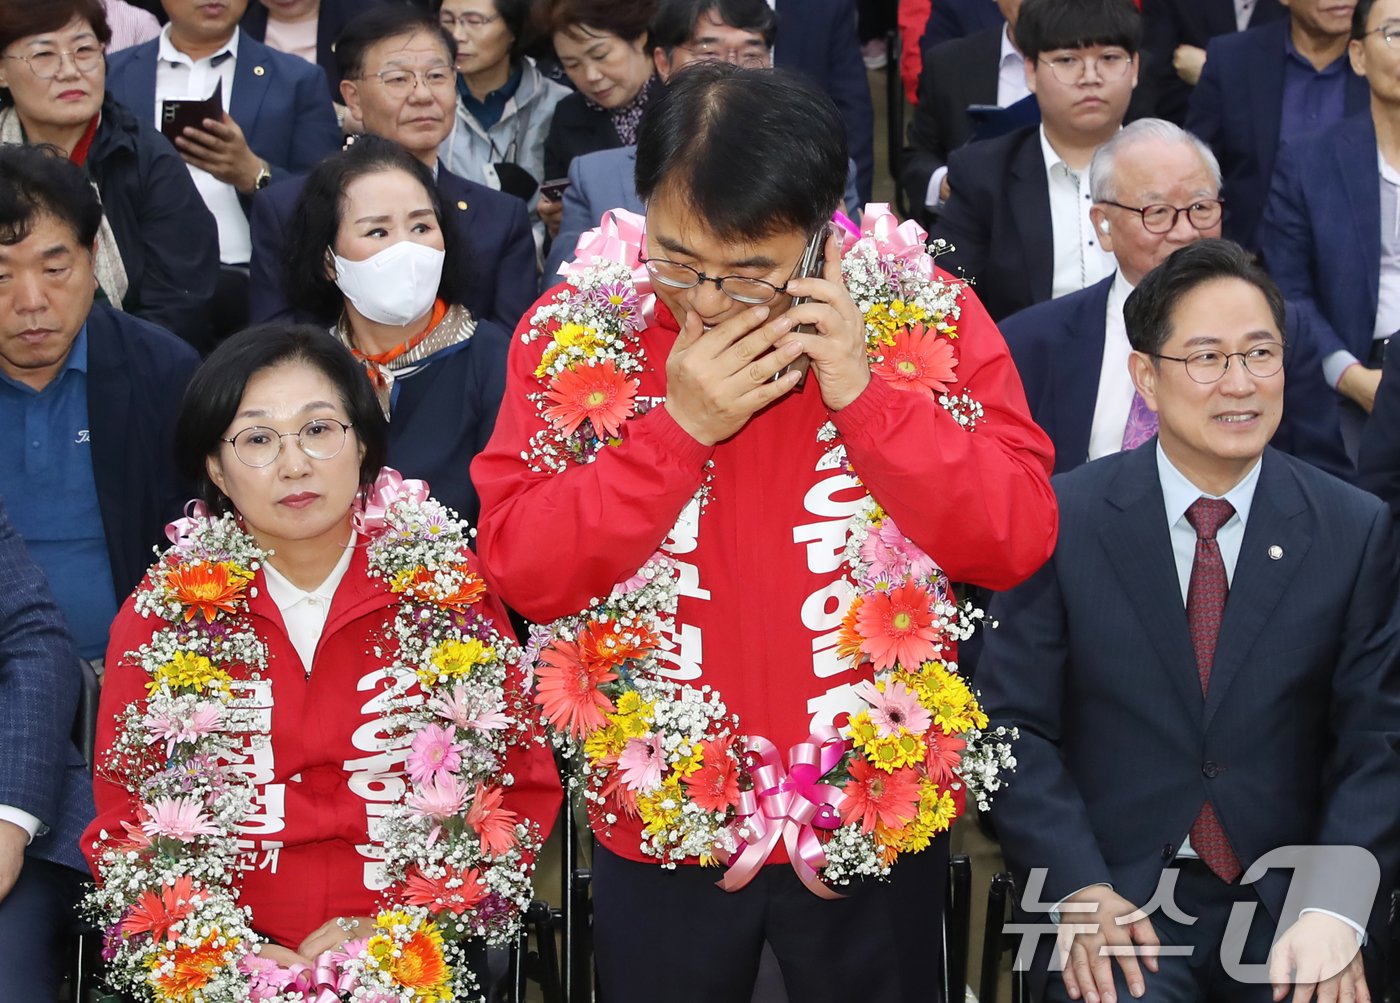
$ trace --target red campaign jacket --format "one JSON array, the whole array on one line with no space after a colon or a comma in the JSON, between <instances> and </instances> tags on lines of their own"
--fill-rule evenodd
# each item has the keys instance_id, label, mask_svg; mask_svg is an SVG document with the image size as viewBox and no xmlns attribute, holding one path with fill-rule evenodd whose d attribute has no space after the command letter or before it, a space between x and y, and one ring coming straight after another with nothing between
<instances>
[{"instance_id":1,"label":"red campaign jacket","mask_svg":"<svg viewBox=\"0 0 1400 1003\"><path fill-rule=\"evenodd\" d=\"M512 343L505 396L493 437L471 470L484 505L478 547L487 580L503 600L529 618L543 623L579 611L635 572L664 541L713 460L712 492L694 539L674 540L669 549L682 563L674 672L688 682L716 687L745 734L765 736L783 751L857 705L850 690L872 673L847 669L835 655L836 636L846 601L841 571L847 521L864 492L825 456L816 433L828 419L837 426L859 478L907 536L935 559L951 579L1003 590L1029 577L1052 554L1057 532L1057 510L1048 478L1053 456L1051 442L1031 419L1014 363L995 326L970 290L963 294L957 341L957 386L982 402L986 418L969 434L929 395L898 390L875 377L860 397L837 413L825 408L816 379L752 418L736 435L712 448L698 443L660 406L629 422L620 445L604 449L593 462L556 474L531 471L521 454L543 422L527 395L541 386L533 374L547 341ZM664 396L666 360L679 328L672 314L658 301L655 321L641 336L649 367L640 377L639 398ZM624 821L599 837L618 854L641 861L638 823Z\"/></svg>"},{"instance_id":2,"label":"red campaign jacket","mask_svg":"<svg viewBox=\"0 0 1400 1003\"><path fill-rule=\"evenodd\" d=\"M366 846L369 820L402 795L407 739L391 744L380 735L377 698L385 689L381 668L388 660L371 652L388 634L399 601L382 579L368 576L365 546L359 545L335 594L309 679L285 629L279 610L267 594L263 571L257 572L249 605L251 626L268 647L270 750L254 758L257 788L254 815L245 831L253 843L239 902L252 907L254 930L293 949L309 934L332 917L372 914L382 895L374 883L375 860L358 848ZM137 806L126 788L105 776L102 767L114 738L117 717L128 704L144 699L146 674L125 655L147 642L166 621L142 618L129 597L113 624L99 714L97 774L94 783L97 816L80 843L95 872L98 834L105 830L112 839L124 836L123 821L135 822ZM504 805L549 833L561 799L561 787L551 753L543 747L510 750L505 767L515 778ZM489 614L497 624L510 627L498 600L488 594Z\"/></svg>"}]
</instances>

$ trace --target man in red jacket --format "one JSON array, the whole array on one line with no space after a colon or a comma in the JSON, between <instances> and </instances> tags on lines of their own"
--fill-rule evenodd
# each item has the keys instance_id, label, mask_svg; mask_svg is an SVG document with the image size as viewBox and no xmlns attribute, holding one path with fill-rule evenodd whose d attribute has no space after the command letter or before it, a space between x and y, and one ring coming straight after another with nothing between
<instances>
[{"instance_id":1,"label":"man in red jacket","mask_svg":"<svg viewBox=\"0 0 1400 1003\"><path fill-rule=\"evenodd\" d=\"M540 623L578 613L612 591L638 587L639 571L660 548L677 576L676 612L656 655L657 675L720 694L752 749L757 735L783 750L854 713L873 666L848 660L838 639L854 587L846 556L850 527L868 498L952 579L1002 589L1022 580L1048 559L1057 533L1049 441L1030 419L1013 363L995 328L969 289L957 291L954 392L976 395L976 422L933 394L904 392L871 372L863 313L842 282L840 241L827 238L821 277L796 277L797 263L843 197L846 155L839 115L828 99L791 76L710 63L682 70L641 125L636 188L647 205L645 232L627 265L644 265L657 301L643 302L636 369L635 410L588 462L540 460L539 437L551 434L541 408L542 356L538 318L562 302L552 293L527 318L512 349L506 395L493 439L472 468L484 505L478 545L487 576L509 604ZM594 921L597 967L605 1001L748 1000L765 940L777 955L792 1000L929 1000L938 977L928 953L938 936L939 899L921 902L917 918L905 918L899 900L902 862L889 883L859 880L841 887L842 898L814 897L779 844L741 889L699 853L672 867L656 866L655 831L622 812L595 826ZM803 354L811 361L805 386L789 368Z\"/></svg>"}]
</instances>

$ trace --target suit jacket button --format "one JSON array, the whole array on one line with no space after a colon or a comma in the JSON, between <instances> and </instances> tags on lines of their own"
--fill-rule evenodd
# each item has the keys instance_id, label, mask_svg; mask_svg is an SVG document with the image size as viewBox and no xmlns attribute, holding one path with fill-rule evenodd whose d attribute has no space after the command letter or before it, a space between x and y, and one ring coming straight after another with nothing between
<instances>
[{"instance_id":1,"label":"suit jacket button","mask_svg":"<svg viewBox=\"0 0 1400 1003\"><path fill-rule=\"evenodd\" d=\"M1212 761L1207 761L1202 767L1201 771L1204 776L1212 779L1216 777L1222 769Z\"/></svg>"}]
</instances>

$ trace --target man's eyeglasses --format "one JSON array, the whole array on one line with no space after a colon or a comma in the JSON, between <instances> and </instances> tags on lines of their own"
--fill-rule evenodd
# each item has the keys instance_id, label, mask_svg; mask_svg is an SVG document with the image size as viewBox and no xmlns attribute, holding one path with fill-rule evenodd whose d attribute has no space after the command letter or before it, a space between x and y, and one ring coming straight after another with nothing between
<instances>
[{"instance_id":1,"label":"man's eyeglasses","mask_svg":"<svg viewBox=\"0 0 1400 1003\"><path fill-rule=\"evenodd\" d=\"M95 70L103 60L103 47L95 44L84 44L70 51L43 50L26 55L7 55L3 58L23 61L38 79L47 81L57 76L61 71L64 57L70 58L78 72L85 75Z\"/></svg>"},{"instance_id":2,"label":"man's eyeglasses","mask_svg":"<svg viewBox=\"0 0 1400 1003\"><path fill-rule=\"evenodd\" d=\"M1370 35L1379 34L1387 47L1393 48L1397 47L1396 39L1400 39L1400 22L1391 21L1371 30L1363 33L1362 38Z\"/></svg>"},{"instance_id":3,"label":"man's eyeglasses","mask_svg":"<svg viewBox=\"0 0 1400 1003\"><path fill-rule=\"evenodd\" d=\"M1257 378L1267 378L1275 375L1282 369L1284 358L1284 344L1277 342L1264 342L1245 352L1226 353L1216 350L1202 350L1181 358L1157 353L1147 353L1155 358L1183 363L1188 377L1198 384L1214 384L1224 377L1232 359L1238 357L1247 372Z\"/></svg>"},{"instance_id":4,"label":"man's eyeglasses","mask_svg":"<svg viewBox=\"0 0 1400 1003\"><path fill-rule=\"evenodd\" d=\"M711 277L687 265L666 259L648 258L639 252L638 259L656 282L674 289L691 289L705 282L712 282L718 290L737 302L754 305L768 302L787 289L787 283L778 286L763 280L735 275Z\"/></svg>"},{"instance_id":5,"label":"man's eyeglasses","mask_svg":"<svg viewBox=\"0 0 1400 1003\"><path fill-rule=\"evenodd\" d=\"M1042 57L1041 61L1048 65L1059 82L1066 85L1077 85L1084 80L1089 66L1093 65L1096 76L1106 82L1117 81L1124 76L1132 62L1132 56L1124 50L1111 49L1094 56L1086 56L1076 53L1064 53L1051 57Z\"/></svg>"},{"instance_id":6,"label":"man's eyeglasses","mask_svg":"<svg viewBox=\"0 0 1400 1003\"><path fill-rule=\"evenodd\" d=\"M454 17L451 13L444 12L439 14L439 24L450 33L459 27L466 30L478 30L499 19L501 15L489 15L476 12L470 12Z\"/></svg>"},{"instance_id":7,"label":"man's eyeglasses","mask_svg":"<svg viewBox=\"0 0 1400 1003\"><path fill-rule=\"evenodd\" d=\"M311 420L295 433L281 433L265 426L253 426L242 429L233 436L220 440L232 444L236 457L248 467L263 468L274 462L281 454L286 437L295 437L302 452L311 459L330 460L343 449L351 425L335 419L318 418Z\"/></svg>"},{"instance_id":8,"label":"man's eyeglasses","mask_svg":"<svg viewBox=\"0 0 1400 1003\"><path fill-rule=\"evenodd\" d=\"M419 81L430 90L444 90L455 86L456 73L454 68L443 66L421 71L401 69L390 69L366 75L360 79L377 78L388 93L395 96L406 96L415 90Z\"/></svg>"},{"instance_id":9,"label":"man's eyeglasses","mask_svg":"<svg viewBox=\"0 0 1400 1003\"><path fill-rule=\"evenodd\" d=\"M769 63L769 50L761 45L743 48L727 48L715 45L704 45L682 45L676 46L698 60L726 62L744 69L756 69L766 67Z\"/></svg>"},{"instance_id":10,"label":"man's eyeglasses","mask_svg":"<svg viewBox=\"0 0 1400 1003\"><path fill-rule=\"evenodd\" d=\"M1198 230L1207 230L1220 222L1223 214L1223 199L1202 199L1184 207L1177 207L1165 204L1153 204L1141 207L1130 206L1114 201L1106 200L1100 204L1113 206L1139 215L1146 231L1156 234L1167 233L1174 228L1181 214L1185 213L1191 226Z\"/></svg>"}]
</instances>

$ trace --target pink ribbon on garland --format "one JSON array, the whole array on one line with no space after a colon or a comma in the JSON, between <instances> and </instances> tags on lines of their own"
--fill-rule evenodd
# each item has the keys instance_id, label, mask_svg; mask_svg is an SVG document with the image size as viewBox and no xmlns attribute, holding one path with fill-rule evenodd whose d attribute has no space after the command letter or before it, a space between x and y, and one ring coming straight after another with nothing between
<instances>
[{"instance_id":1,"label":"pink ribbon on garland","mask_svg":"<svg viewBox=\"0 0 1400 1003\"><path fill-rule=\"evenodd\" d=\"M567 279L585 273L599 261L620 264L631 269L633 285L640 300L639 315L647 319L653 315L654 297L651 276L640 259L645 242L645 216L619 208L605 212L598 227L585 232L579 239L574 260L561 265L557 273Z\"/></svg>"},{"instance_id":2,"label":"pink ribbon on garland","mask_svg":"<svg viewBox=\"0 0 1400 1003\"><path fill-rule=\"evenodd\" d=\"M175 547L183 551L190 551L193 546L191 533L200 521L208 518L209 511L206 505L199 499L191 499L184 507L185 515L167 524L164 531L167 538Z\"/></svg>"},{"instance_id":3,"label":"pink ribbon on garland","mask_svg":"<svg viewBox=\"0 0 1400 1003\"><path fill-rule=\"evenodd\" d=\"M740 793L738 816L730 826L741 841L735 853L719 852L720 859L729 866L718 886L726 891L734 892L749 884L782 839L793 868L806 887L821 898L836 899L844 897L824 884L817 871L827 863L817 829L832 830L842 824L837 808L845 796L837 787L819 782L844 756L847 744L834 727L822 726L789 750L786 767L774 743L760 736L745 740L760 764L750 769L754 789Z\"/></svg>"},{"instance_id":4,"label":"pink ribbon on garland","mask_svg":"<svg viewBox=\"0 0 1400 1003\"><path fill-rule=\"evenodd\" d=\"M429 498L429 487L426 481L415 479L406 479L396 470L387 466L382 468L375 482L356 504L353 525L354 530L363 535L373 537L381 534L388 528L387 511L394 503L405 500L419 504Z\"/></svg>"},{"instance_id":5,"label":"pink ribbon on garland","mask_svg":"<svg viewBox=\"0 0 1400 1003\"><path fill-rule=\"evenodd\" d=\"M935 265L927 246L928 235L926 230L913 220L901 221L887 203L874 203L867 206L861 224L859 241L850 238L849 229L844 235L843 254L859 243L869 241L881 257L890 255L910 266L926 278L933 277Z\"/></svg>"}]
</instances>

